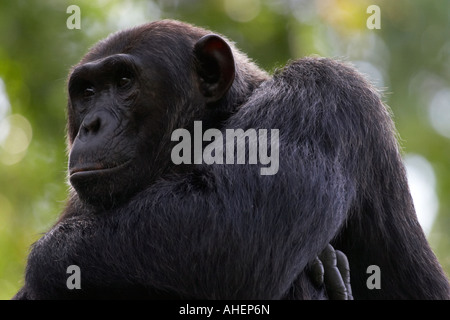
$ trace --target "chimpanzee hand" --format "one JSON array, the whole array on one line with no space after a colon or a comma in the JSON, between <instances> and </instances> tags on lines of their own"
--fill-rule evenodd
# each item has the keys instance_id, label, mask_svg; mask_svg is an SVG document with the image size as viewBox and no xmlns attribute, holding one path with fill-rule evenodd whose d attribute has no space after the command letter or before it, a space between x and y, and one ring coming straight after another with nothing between
<instances>
[{"instance_id":1,"label":"chimpanzee hand","mask_svg":"<svg viewBox=\"0 0 450 320\"><path fill-rule=\"evenodd\" d=\"M322 252L312 263L310 267L310 274L315 285L320 286L324 283L329 300L353 300L353 299L350 281L350 267L346 256L343 252L336 250L329 244Z\"/></svg>"}]
</instances>

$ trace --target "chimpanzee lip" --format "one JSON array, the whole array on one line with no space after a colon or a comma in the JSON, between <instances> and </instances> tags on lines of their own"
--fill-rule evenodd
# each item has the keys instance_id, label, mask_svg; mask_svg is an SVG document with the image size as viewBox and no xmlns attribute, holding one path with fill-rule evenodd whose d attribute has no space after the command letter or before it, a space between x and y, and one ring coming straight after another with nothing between
<instances>
[{"instance_id":1,"label":"chimpanzee lip","mask_svg":"<svg viewBox=\"0 0 450 320\"><path fill-rule=\"evenodd\" d=\"M102 174L115 171L121 169L127 165L132 161L128 160L118 165L112 166L105 165L100 163L85 165L87 166L74 167L69 170L69 174L70 178L86 176L94 174Z\"/></svg>"}]
</instances>

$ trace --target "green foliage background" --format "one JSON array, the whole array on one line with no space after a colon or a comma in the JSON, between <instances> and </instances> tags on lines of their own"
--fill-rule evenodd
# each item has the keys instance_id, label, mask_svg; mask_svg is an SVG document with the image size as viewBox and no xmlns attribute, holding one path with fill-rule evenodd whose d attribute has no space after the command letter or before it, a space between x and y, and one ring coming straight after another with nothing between
<instances>
[{"instance_id":1,"label":"green foliage background","mask_svg":"<svg viewBox=\"0 0 450 320\"><path fill-rule=\"evenodd\" d=\"M449 275L450 269L450 153L449 129L440 135L430 122L429 109L437 92L450 90L450 1L401 0L393 1L319 0L315 1L297 0L229 0L207 1L194 0L148 1L59 1L55 0L33 1L0 1L0 299L10 299L23 283L23 272L29 248L56 220L64 205L68 187L66 182L65 113L66 78L68 71L95 42L114 31L144 22L164 18L178 19L205 27L227 36L262 67L270 71L285 64L287 60L313 54L347 59L368 70L372 80L384 89L386 102L391 106L403 149L405 154L418 154L428 161L434 170L438 207L438 215L428 236L432 246ZM366 26L367 6L377 4L381 10L381 30L369 30ZM81 7L81 30L69 30L65 24L70 15L65 11L71 3ZM449 119L450 107L440 104L440 119Z\"/></svg>"}]
</instances>

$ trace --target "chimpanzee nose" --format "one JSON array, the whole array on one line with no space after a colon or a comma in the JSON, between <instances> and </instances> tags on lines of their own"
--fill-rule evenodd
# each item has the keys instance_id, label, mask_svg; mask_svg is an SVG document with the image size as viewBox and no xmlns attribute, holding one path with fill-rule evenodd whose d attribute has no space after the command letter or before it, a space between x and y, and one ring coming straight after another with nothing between
<instances>
[{"instance_id":1,"label":"chimpanzee nose","mask_svg":"<svg viewBox=\"0 0 450 320\"><path fill-rule=\"evenodd\" d=\"M82 129L84 134L90 134L88 133L95 134L100 130L101 126L101 117L97 114L94 115L90 117L86 118L85 118L82 124Z\"/></svg>"}]
</instances>

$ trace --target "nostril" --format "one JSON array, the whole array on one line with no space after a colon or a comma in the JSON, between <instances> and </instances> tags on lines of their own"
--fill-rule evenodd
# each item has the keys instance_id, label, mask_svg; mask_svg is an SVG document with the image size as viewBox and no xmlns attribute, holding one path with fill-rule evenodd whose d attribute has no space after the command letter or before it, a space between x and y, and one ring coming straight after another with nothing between
<instances>
[{"instance_id":1,"label":"nostril","mask_svg":"<svg viewBox=\"0 0 450 320\"><path fill-rule=\"evenodd\" d=\"M91 132L89 133L94 133L98 132L101 126L101 120L99 116L95 116L84 120L82 125L84 130L87 132L85 133Z\"/></svg>"}]
</instances>

